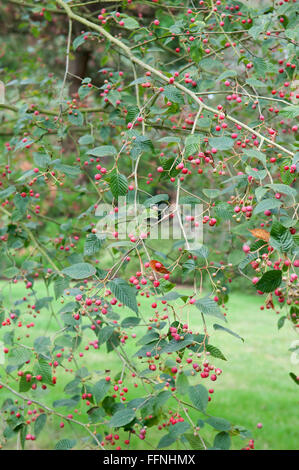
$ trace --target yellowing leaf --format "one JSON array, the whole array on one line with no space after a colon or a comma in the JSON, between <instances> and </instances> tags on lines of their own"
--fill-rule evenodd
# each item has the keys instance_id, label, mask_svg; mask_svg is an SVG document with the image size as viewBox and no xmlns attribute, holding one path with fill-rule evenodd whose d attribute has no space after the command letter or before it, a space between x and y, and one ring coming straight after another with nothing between
<instances>
[{"instance_id":1,"label":"yellowing leaf","mask_svg":"<svg viewBox=\"0 0 299 470\"><path fill-rule=\"evenodd\" d=\"M168 271L162 263L156 260L151 260L149 263L151 268L156 272L164 274L168 274L171 272L169 271Z\"/></svg>"},{"instance_id":2,"label":"yellowing leaf","mask_svg":"<svg viewBox=\"0 0 299 470\"><path fill-rule=\"evenodd\" d=\"M257 238L266 241L264 242L269 242L270 236L270 232L266 231L267 230L256 228L258 229L255 229L249 230L252 235Z\"/></svg>"}]
</instances>

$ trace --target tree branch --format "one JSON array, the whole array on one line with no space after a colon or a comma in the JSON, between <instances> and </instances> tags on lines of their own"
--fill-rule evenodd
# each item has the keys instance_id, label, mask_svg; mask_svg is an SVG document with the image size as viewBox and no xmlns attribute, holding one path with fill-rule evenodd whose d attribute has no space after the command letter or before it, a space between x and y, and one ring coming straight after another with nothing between
<instances>
[{"instance_id":1,"label":"tree branch","mask_svg":"<svg viewBox=\"0 0 299 470\"><path fill-rule=\"evenodd\" d=\"M130 48L117 38L113 36L102 27L74 13L68 5L62 0L56 0L57 4L61 6L65 11L69 18L73 19L98 32L112 43L125 52L125 53L131 61L137 64L144 69L149 71L165 83L169 83L169 77L148 64L144 62L133 54ZM229 115L226 115L226 119L240 126L244 129L262 139L266 142L282 151L294 157L294 153L284 147L269 139L242 122ZM183 85L174 81L173 86L179 89L192 98L196 103L214 114L219 114L219 111L205 104L197 97L195 93L190 90Z\"/></svg>"},{"instance_id":2,"label":"tree branch","mask_svg":"<svg viewBox=\"0 0 299 470\"><path fill-rule=\"evenodd\" d=\"M34 399L25 396L21 394L16 391L11 387L2 382L0 382L0 386L6 389L12 393L13 394L25 401L30 401L35 404L52 414L58 416L63 419L67 421L78 425L84 428L92 437L97 443L99 447L103 450L105 450L101 443L98 439L96 435L95 436L89 428L88 429L88 424L83 423L74 419L64 415L52 409L40 402Z\"/></svg>"}]
</instances>

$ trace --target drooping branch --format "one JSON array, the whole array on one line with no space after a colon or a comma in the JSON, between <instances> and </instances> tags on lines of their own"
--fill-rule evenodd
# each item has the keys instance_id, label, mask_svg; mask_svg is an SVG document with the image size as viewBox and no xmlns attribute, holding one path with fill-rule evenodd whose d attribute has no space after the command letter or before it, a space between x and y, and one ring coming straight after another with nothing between
<instances>
[{"instance_id":1,"label":"drooping branch","mask_svg":"<svg viewBox=\"0 0 299 470\"><path fill-rule=\"evenodd\" d=\"M169 83L169 78L161 72L134 55L131 49L120 40L112 35L102 27L92 22L73 12L69 5L62 0L56 0L57 4L61 6L65 11L69 18L79 22L87 27L96 31L109 40L113 44L123 51L132 62L137 64L142 68L149 71L163 82L165 83ZM281 151L286 153L289 155L294 156L293 152L256 131L241 121L226 113L226 119L242 127L242 128L255 135L272 146L277 148ZM200 100L194 92L174 80L173 85L174 86L192 98L198 105L202 106L202 108L215 114L219 114L218 110L207 105Z\"/></svg>"},{"instance_id":2,"label":"drooping branch","mask_svg":"<svg viewBox=\"0 0 299 470\"><path fill-rule=\"evenodd\" d=\"M89 429L88 424L86 424L74 419L69 416L64 415L50 408L39 401L36 400L25 396L13 389L13 388L2 382L0 382L0 386L6 389L13 394L18 397L27 402L29 401L37 405L41 408L53 415L55 415L66 421L80 426L84 428L87 433L94 439L99 447L103 450L105 450L101 443L95 434Z\"/></svg>"}]
</instances>

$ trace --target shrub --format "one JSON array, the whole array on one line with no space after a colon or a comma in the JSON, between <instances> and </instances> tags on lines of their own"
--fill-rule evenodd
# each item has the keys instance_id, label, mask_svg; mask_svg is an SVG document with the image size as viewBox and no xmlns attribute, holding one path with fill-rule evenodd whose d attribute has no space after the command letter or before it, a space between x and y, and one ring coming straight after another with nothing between
<instances>
[{"instance_id":1,"label":"shrub","mask_svg":"<svg viewBox=\"0 0 299 470\"><path fill-rule=\"evenodd\" d=\"M205 317L215 317L214 329L243 339L225 325L231 283L235 280L242 289L249 289L261 296L261 307L279 313L278 328L287 322L298 332L298 251L296 185L298 162L298 114L297 73L298 29L295 1L265 2L250 6L238 1L198 1L190 8L178 0L107 2L99 12L97 2L79 6L72 2L49 1L41 2L5 1L3 8L7 46L4 50L5 90L1 105L3 150L1 158L1 260L4 296L0 311L3 356L1 370L2 417L6 420L1 443L19 434L20 447L37 438L51 416L62 430L67 422L83 430L80 440L73 440L72 427L64 427L65 438L56 443L55 450L87 446L102 449L136 447L141 440L146 449L158 429L161 433L157 448L164 449L176 444L181 448L204 449L229 449L234 435L244 438L244 449L255 447L248 430L213 414L213 385L221 376L221 361L227 360L219 348L211 343ZM192 317L198 316L203 320L199 332ZM98 357L96 369L90 367L89 358ZM289 376L298 384L296 373L292 371ZM216 431L211 442L208 428ZM204 227L204 244L199 238Z\"/></svg>"}]
</instances>

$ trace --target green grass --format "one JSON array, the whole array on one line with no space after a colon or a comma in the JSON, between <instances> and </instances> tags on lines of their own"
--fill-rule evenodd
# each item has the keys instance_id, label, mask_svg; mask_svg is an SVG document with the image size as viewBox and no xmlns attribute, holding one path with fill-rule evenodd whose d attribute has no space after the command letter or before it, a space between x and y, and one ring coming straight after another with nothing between
<instances>
[{"instance_id":1,"label":"green grass","mask_svg":"<svg viewBox=\"0 0 299 470\"><path fill-rule=\"evenodd\" d=\"M298 403L298 388L287 374L296 367L290 363L289 347L295 336L288 325L278 332L277 325L277 315L270 311L259 311L260 298L240 293L231 296L227 318L228 322L227 327L236 332L245 339L244 343L238 339L224 332L213 330L212 325L215 319L207 318L208 329L211 336L210 343L221 349L228 362L213 358L213 363L222 369L223 373L216 382L212 383L209 378L202 382L207 386L215 389L208 411L211 415L224 417L232 423L241 425L252 431L257 449L297 449L299 438L298 420L296 410ZM91 350L81 358L76 357L79 367L85 366L92 370L103 371L108 368L119 372L120 364L116 355L110 354L108 360L105 350L102 346L99 351ZM52 449L59 439L73 435L67 424L64 430L59 429L59 418L51 417L47 426L33 445L35 448ZM63 387L73 378L72 373L58 372L58 385L44 392L37 391L32 394L35 398L45 402L51 407L53 401L64 397ZM48 311L44 308L34 321L36 325L33 329L21 329L22 343L29 345L35 337L45 335L49 317ZM12 302L24 294L18 284L10 293L7 284L3 292L6 305L10 307ZM189 323L195 331L202 331L201 320L198 309L192 307L189 311ZM146 318L152 314L150 303L141 297L141 311ZM165 432L149 431L151 445L155 445ZM147 448L148 444L134 438L131 448ZM128 395L128 400L137 397L141 390L131 389ZM126 347L129 355L136 349L134 343L132 339ZM208 428L202 432L208 436L211 443L215 433ZM240 448L246 443L238 438L234 440L234 448ZM72 426L75 438L82 436L81 428ZM53 318L48 334L53 335L57 327ZM5 448L15 448L16 442L10 438ZM84 417L87 406L81 403L78 408ZM48 294L39 286L38 298ZM203 416L192 412L191 416L195 421ZM141 337L143 328L136 329L137 339ZM9 395L2 390L0 394L1 401ZM66 414L71 411L60 407L57 411ZM258 422L263 422L263 427L260 431L256 426ZM7 329L3 327L0 331L0 340ZM123 311L118 309L122 317L129 316ZM29 314L24 314L29 322L33 320ZM187 321L187 314L182 312L182 318ZM85 340L79 350L84 352ZM29 334L31 338L24 338L24 334ZM93 332L88 337L94 338Z\"/></svg>"}]
</instances>

